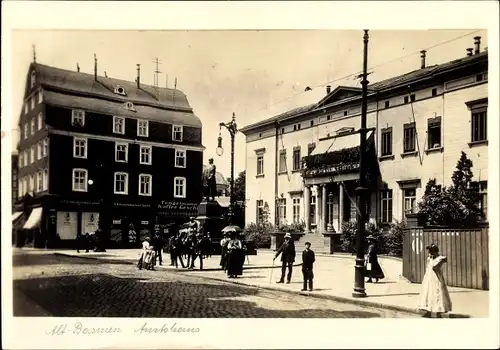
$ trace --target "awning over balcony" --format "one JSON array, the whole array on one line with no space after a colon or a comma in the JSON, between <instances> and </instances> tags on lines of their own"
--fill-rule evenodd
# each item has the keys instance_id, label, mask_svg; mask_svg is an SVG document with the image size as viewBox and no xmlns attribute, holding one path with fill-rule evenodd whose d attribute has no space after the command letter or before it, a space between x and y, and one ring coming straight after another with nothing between
<instances>
[{"instance_id":1,"label":"awning over balcony","mask_svg":"<svg viewBox=\"0 0 500 350\"><path fill-rule=\"evenodd\" d=\"M19 212L14 212L12 215L12 222L16 221L23 213L24 212L17 211Z\"/></svg>"},{"instance_id":2,"label":"awning over balcony","mask_svg":"<svg viewBox=\"0 0 500 350\"><path fill-rule=\"evenodd\" d=\"M37 208L33 208L33 209L30 215L23 228L26 229L30 229L34 228L39 225L42 217L42 209L43 208L39 207Z\"/></svg>"},{"instance_id":3,"label":"awning over balcony","mask_svg":"<svg viewBox=\"0 0 500 350\"><path fill-rule=\"evenodd\" d=\"M358 148L360 141L360 133L353 133L351 134L329 138L325 140L319 141L312 153L309 155L313 156L316 155L320 155L328 153L332 153L336 151L340 151L344 149ZM373 130L369 130L367 134L367 141L373 133Z\"/></svg>"}]
</instances>

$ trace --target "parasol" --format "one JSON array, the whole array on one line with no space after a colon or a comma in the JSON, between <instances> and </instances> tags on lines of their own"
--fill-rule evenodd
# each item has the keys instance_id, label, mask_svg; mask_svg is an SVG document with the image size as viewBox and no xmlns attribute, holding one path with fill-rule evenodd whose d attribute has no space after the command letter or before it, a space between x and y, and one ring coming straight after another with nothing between
<instances>
[{"instance_id":1,"label":"parasol","mask_svg":"<svg viewBox=\"0 0 500 350\"><path fill-rule=\"evenodd\" d=\"M222 229L222 233L240 233L244 231L238 226L234 225L229 225Z\"/></svg>"}]
</instances>

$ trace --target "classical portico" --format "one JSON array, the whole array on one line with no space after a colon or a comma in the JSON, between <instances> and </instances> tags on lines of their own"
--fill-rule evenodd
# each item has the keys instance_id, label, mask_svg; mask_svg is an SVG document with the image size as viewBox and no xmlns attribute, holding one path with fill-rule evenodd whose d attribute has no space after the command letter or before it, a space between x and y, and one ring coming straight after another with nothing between
<instances>
[{"instance_id":1,"label":"classical portico","mask_svg":"<svg viewBox=\"0 0 500 350\"><path fill-rule=\"evenodd\" d=\"M359 133L351 130L338 133L335 137L322 138L310 155L304 158L305 168L303 172L306 231L324 234L340 234L342 230L342 223L356 218L356 196L355 191L359 178ZM369 176L376 175L377 168L373 139L373 129L368 132L367 153L372 160L370 169L372 170Z\"/></svg>"}]
</instances>

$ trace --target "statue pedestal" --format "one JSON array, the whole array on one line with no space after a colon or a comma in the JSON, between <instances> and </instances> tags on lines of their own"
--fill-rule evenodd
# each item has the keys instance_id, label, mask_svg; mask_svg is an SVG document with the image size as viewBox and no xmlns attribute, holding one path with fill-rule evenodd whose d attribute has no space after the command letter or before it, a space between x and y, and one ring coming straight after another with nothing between
<instances>
[{"instance_id":1,"label":"statue pedestal","mask_svg":"<svg viewBox=\"0 0 500 350\"><path fill-rule=\"evenodd\" d=\"M226 225L222 217L223 209L217 201L211 201L203 200L198 206L197 210L198 214L196 218L200 223L204 233L208 233L209 232L212 239L213 246L215 254L220 254L220 241L222 237L221 231Z\"/></svg>"}]
</instances>

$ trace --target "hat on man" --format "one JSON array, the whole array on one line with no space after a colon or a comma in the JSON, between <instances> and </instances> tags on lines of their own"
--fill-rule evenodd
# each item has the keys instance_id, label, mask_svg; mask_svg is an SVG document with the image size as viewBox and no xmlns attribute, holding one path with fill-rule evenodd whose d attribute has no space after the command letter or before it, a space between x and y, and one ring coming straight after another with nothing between
<instances>
[{"instance_id":1,"label":"hat on man","mask_svg":"<svg viewBox=\"0 0 500 350\"><path fill-rule=\"evenodd\" d=\"M311 246L311 243L309 242L305 242L305 245L307 245Z\"/></svg>"},{"instance_id":2,"label":"hat on man","mask_svg":"<svg viewBox=\"0 0 500 350\"><path fill-rule=\"evenodd\" d=\"M285 238L289 238L290 239L291 238L291 234L290 233L286 233L284 237Z\"/></svg>"}]
</instances>

